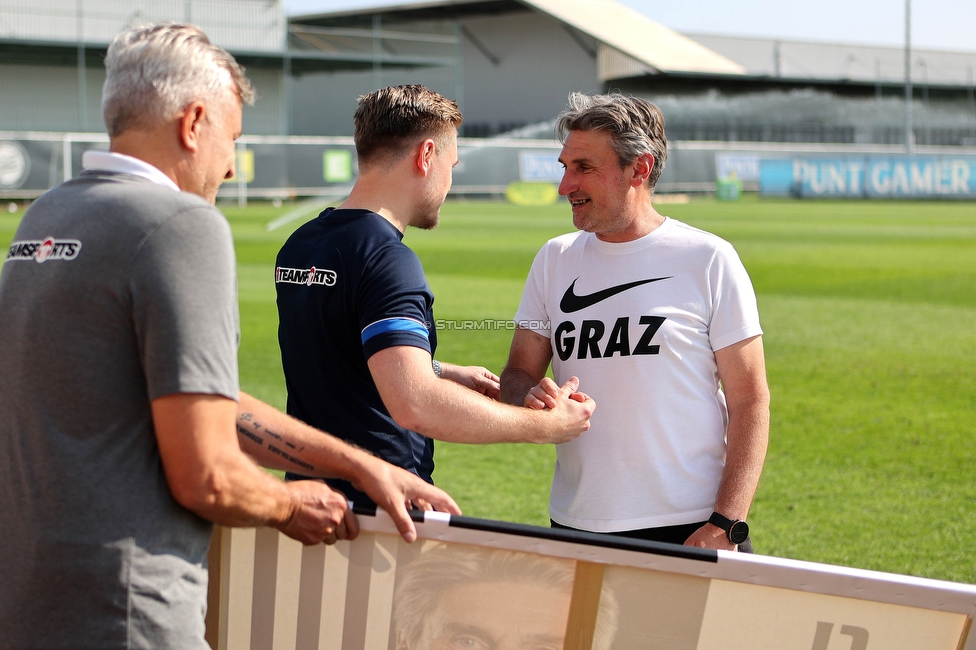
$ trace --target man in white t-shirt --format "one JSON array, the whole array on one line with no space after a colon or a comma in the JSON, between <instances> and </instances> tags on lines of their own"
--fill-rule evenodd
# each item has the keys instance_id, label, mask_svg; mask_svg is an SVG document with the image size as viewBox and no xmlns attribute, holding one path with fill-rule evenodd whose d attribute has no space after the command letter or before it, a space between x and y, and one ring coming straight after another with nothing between
<instances>
[{"instance_id":1,"label":"man in white t-shirt","mask_svg":"<svg viewBox=\"0 0 976 650\"><path fill-rule=\"evenodd\" d=\"M557 446L557 460L550 501L550 516L554 526L711 548L751 550L746 519L759 479L768 443L769 399L757 303L750 279L730 243L655 212L651 198L668 154L661 110L646 100L618 95L587 96L575 93L556 124L564 145L559 160L566 169L558 191L570 201L576 232L549 240L534 260L515 320L518 325L501 382L502 400L532 408L548 408L558 385L574 374L599 405L588 435ZM544 377L551 361L555 382Z\"/></svg>"}]
</instances>

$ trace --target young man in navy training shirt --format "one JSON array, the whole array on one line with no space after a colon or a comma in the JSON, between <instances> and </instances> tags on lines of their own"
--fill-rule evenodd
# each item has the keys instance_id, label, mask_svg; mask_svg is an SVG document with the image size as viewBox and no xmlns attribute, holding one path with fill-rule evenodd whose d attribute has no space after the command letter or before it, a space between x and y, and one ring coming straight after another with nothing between
<instances>
[{"instance_id":1,"label":"young man in navy training shirt","mask_svg":"<svg viewBox=\"0 0 976 650\"><path fill-rule=\"evenodd\" d=\"M385 88L359 98L354 127L360 173L348 198L337 208L330 208L292 234L278 254L275 276L280 323L279 340L288 393L287 413L344 439L431 482L434 439L470 443L528 442L559 443L574 439L587 429L595 403L577 390L579 381L571 377L562 385L551 409L537 411L498 403L498 377L482 367L461 367L432 360L437 345L432 308L434 299L417 255L401 241L408 225L429 230L438 225L439 211L452 184L452 168L458 163L457 129L463 119L456 103L418 84ZM369 502L367 497L344 481L329 481L356 502Z\"/></svg>"}]
</instances>

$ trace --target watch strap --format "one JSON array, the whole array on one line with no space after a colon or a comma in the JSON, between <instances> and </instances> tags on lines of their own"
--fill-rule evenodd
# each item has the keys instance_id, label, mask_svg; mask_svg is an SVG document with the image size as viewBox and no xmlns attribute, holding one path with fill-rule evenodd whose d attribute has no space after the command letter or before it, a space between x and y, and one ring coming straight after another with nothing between
<instances>
[{"instance_id":1,"label":"watch strap","mask_svg":"<svg viewBox=\"0 0 976 650\"><path fill-rule=\"evenodd\" d=\"M724 516L717 512L713 512L709 518L708 522L720 528L728 533L734 521Z\"/></svg>"},{"instance_id":2,"label":"watch strap","mask_svg":"<svg viewBox=\"0 0 976 650\"><path fill-rule=\"evenodd\" d=\"M724 530L729 541L734 544L739 544L745 541L748 537L749 528L745 521L737 520L731 520L717 512L713 512L708 521L710 523Z\"/></svg>"}]
</instances>

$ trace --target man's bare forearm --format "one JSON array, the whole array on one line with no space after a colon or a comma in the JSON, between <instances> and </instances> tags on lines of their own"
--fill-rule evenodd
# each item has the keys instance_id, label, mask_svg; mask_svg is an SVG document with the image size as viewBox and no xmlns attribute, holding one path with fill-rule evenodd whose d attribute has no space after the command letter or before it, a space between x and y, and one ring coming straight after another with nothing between
<instances>
[{"instance_id":1,"label":"man's bare forearm","mask_svg":"<svg viewBox=\"0 0 976 650\"><path fill-rule=\"evenodd\" d=\"M770 395L766 378L762 336L756 336L716 351L715 356L728 407L728 413L726 465L716 499L715 510L729 518L745 519L756 491L764 462L769 439Z\"/></svg>"},{"instance_id":2,"label":"man's bare forearm","mask_svg":"<svg viewBox=\"0 0 976 650\"><path fill-rule=\"evenodd\" d=\"M188 509L213 522L229 526L284 525L292 515L296 507L293 497L282 482L260 470L253 460L234 447L233 417L237 406L234 401L221 396L193 394L172 394L152 401L153 422L160 453L169 488L176 501Z\"/></svg>"},{"instance_id":3,"label":"man's bare forearm","mask_svg":"<svg viewBox=\"0 0 976 650\"><path fill-rule=\"evenodd\" d=\"M759 483L768 445L769 427L769 408L767 399L740 407L735 413L730 413L730 418L727 436L728 442L726 464L723 474L714 509L727 517L734 519L746 519Z\"/></svg>"},{"instance_id":4,"label":"man's bare forearm","mask_svg":"<svg viewBox=\"0 0 976 650\"><path fill-rule=\"evenodd\" d=\"M544 379L552 357L552 349L548 337L527 329L517 328L513 336L508 360L500 378L500 401L517 406L524 406L527 394Z\"/></svg>"},{"instance_id":5,"label":"man's bare forearm","mask_svg":"<svg viewBox=\"0 0 976 650\"><path fill-rule=\"evenodd\" d=\"M241 448L265 467L292 472L306 476L340 478L355 482L360 476L361 463L366 452L289 416L245 393L241 392L236 424Z\"/></svg>"},{"instance_id":6,"label":"man's bare forearm","mask_svg":"<svg viewBox=\"0 0 976 650\"><path fill-rule=\"evenodd\" d=\"M408 542L416 539L416 530L406 509L412 506L457 514L461 512L454 500L446 493L407 471L392 465L359 448L303 423L246 394L241 392L237 415L237 434L242 450L266 467L295 472L306 476L343 478L364 492L391 515L399 531ZM303 482L288 484L293 486Z\"/></svg>"},{"instance_id":7,"label":"man's bare forearm","mask_svg":"<svg viewBox=\"0 0 976 650\"><path fill-rule=\"evenodd\" d=\"M532 388L536 386L541 379L537 380L531 377L526 371L516 368L507 368L500 374L500 401L517 406L523 406L525 397Z\"/></svg>"}]
</instances>

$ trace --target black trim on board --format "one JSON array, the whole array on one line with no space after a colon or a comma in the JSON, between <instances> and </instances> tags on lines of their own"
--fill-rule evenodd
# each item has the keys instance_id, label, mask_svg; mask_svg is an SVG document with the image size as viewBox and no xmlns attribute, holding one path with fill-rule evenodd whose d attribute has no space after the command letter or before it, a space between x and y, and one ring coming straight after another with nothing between
<instances>
[{"instance_id":1,"label":"black trim on board","mask_svg":"<svg viewBox=\"0 0 976 650\"><path fill-rule=\"evenodd\" d=\"M674 544L621 537L612 535L571 530L557 529L454 515L450 515L448 525L451 527L542 539L630 551L716 563L718 559L717 551L710 549L693 548ZM373 504L365 505L353 504L353 510L357 515L376 516L377 507ZM423 523L426 510L410 510L409 515L414 522Z\"/></svg>"},{"instance_id":2,"label":"black trim on board","mask_svg":"<svg viewBox=\"0 0 976 650\"><path fill-rule=\"evenodd\" d=\"M377 511L377 506L373 504L352 503L350 500L351 508L356 515L375 516ZM423 520L423 511L412 509L408 511L412 520L422 522Z\"/></svg>"}]
</instances>

